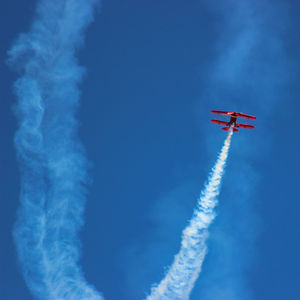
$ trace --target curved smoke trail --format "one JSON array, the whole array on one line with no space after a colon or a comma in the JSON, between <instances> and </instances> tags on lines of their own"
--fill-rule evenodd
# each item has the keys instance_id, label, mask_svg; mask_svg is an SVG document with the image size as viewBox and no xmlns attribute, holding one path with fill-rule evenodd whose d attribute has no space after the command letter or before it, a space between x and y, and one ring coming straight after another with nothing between
<instances>
[{"instance_id":1,"label":"curved smoke trail","mask_svg":"<svg viewBox=\"0 0 300 300\"><path fill-rule=\"evenodd\" d=\"M188 299L201 270L202 265L207 251L206 240L208 236L208 228L214 219L215 215L214 209L217 204L217 197L220 191L222 176L223 175L233 132L230 130L218 158L217 162L213 168L207 183L199 198L197 207L194 212L193 216L188 225L183 232L180 252L175 256L173 264L170 267L164 279L156 286L152 288L152 292L147 298L147 300L181 300Z\"/></svg>"},{"instance_id":2,"label":"curved smoke trail","mask_svg":"<svg viewBox=\"0 0 300 300\"><path fill-rule=\"evenodd\" d=\"M76 136L77 122L74 115L79 102L79 91L78 86L83 74L83 69L78 65L74 53L82 43L84 30L93 18L93 9L97 0L39 0L36 17L28 34L22 34L9 52L10 63L23 75L16 81L15 88L18 98L16 110L19 121L19 128L15 137L15 143L20 164L22 178L20 199L21 203L14 232L14 237L25 280L33 295L40 299L102 299L101 295L85 281L83 273L78 265L79 253L78 231L83 223L82 215L84 210L87 161L82 147Z\"/></svg>"}]
</instances>

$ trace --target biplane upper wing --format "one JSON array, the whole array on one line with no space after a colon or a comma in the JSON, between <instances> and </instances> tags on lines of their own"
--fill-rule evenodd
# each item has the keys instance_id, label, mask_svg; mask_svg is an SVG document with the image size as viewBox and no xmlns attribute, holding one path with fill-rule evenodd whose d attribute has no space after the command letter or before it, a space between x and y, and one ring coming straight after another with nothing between
<instances>
[{"instance_id":1,"label":"biplane upper wing","mask_svg":"<svg viewBox=\"0 0 300 300\"><path fill-rule=\"evenodd\" d=\"M211 122L217 124L222 125L226 125L227 127L228 122L217 120L213 120L215 119L211 120Z\"/></svg>"},{"instance_id":2,"label":"biplane upper wing","mask_svg":"<svg viewBox=\"0 0 300 300\"><path fill-rule=\"evenodd\" d=\"M245 124L240 124L236 123L235 127L236 125L236 127L241 128L253 129L255 127L253 125Z\"/></svg>"},{"instance_id":3,"label":"biplane upper wing","mask_svg":"<svg viewBox=\"0 0 300 300\"><path fill-rule=\"evenodd\" d=\"M234 112L226 111L212 110L211 113L221 115L230 115Z\"/></svg>"},{"instance_id":4,"label":"biplane upper wing","mask_svg":"<svg viewBox=\"0 0 300 300\"><path fill-rule=\"evenodd\" d=\"M236 113L237 117L245 118L248 119L252 120L256 120L256 117L254 116L249 115L242 113Z\"/></svg>"}]
</instances>

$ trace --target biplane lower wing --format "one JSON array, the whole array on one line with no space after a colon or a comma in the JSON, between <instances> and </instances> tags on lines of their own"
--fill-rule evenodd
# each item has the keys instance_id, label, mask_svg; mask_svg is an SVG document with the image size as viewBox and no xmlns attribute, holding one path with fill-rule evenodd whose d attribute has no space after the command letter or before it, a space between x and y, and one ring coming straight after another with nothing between
<instances>
[{"instance_id":1,"label":"biplane lower wing","mask_svg":"<svg viewBox=\"0 0 300 300\"><path fill-rule=\"evenodd\" d=\"M236 127L241 128L252 129L255 127L253 125L245 124L240 124L236 123Z\"/></svg>"},{"instance_id":2,"label":"biplane lower wing","mask_svg":"<svg viewBox=\"0 0 300 300\"><path fill-rule=\"evenodd\" d=\"M218 120L213 120L215 119L211 120L211 122L217 124L222 125L226 125L229 123L224 121Z\"/></svg>"}]
</instances>

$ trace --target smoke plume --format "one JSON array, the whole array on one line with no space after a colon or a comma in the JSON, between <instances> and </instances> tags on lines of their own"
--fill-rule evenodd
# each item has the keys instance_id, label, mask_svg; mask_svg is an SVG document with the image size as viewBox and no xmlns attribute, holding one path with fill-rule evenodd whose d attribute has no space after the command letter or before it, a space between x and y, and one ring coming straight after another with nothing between
<instances>
[{"instance_id":1,"label":"smoke plume","mask_svg":"<svg viewBox=\"0 0 300 300\"><path fill-rule=\"evenodd\" d=\"M147 298L147 300L168 300L166 299L181 300L188 299L201 270L202 265L207 251L206 240L208 236L208 229L215 217L215 213L214 209L218 202L217 198L219 194L221 185L222 177L229 151L232 134L232 130L230 130L215 165L212 170L207 183L204 188L198 201L197 207L188 225L183 231L180 251L175 257L173 262L162 281L156 286L152 287L152 293Z\"/></svg>"},{"instance_id":2,"label":"smoke plume","mask_svg":"<svg viewBox=\"0 0 300 300\"><path fill-rule=\"evenodd\" d=\"M92 20L96 0L39 0L34 22L29 32L20 36L9 52L9 62L21 75L14 85L18 100L16 111L19 122L19 128L15 136L15 144L21 171L21 181L20 206L14 232L14 237L25 280L33 295L40 299L102 299L101 295L85 281L84 275L78 264L80 253L80 246L77 236L82 225L85 200L85 186L87 182L87 160L82 146L77 137L77 123L75 116L80 94L78 86L85 71L79 65L75 55L76 51L83 41L83 34L86 27Z\"/></svg>"}]
</instances>

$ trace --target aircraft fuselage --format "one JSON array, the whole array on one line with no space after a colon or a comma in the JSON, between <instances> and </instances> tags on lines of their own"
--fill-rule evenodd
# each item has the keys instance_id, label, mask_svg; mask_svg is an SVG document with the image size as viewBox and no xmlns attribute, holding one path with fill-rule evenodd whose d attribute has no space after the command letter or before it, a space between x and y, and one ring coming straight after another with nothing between
<instances>
[{"instance_id":1,"label":"aircraft fuselage","mask_svg":"<svg viewBox=\"0 0 300 300\"><path fill-rule=\"evenodd\" d=\"M235 116L231 116L230 121L228 123L229 128L232 124L234 128L235 126L236 128L236 125L237 117Z\"/></svg>"}]
</instances>

